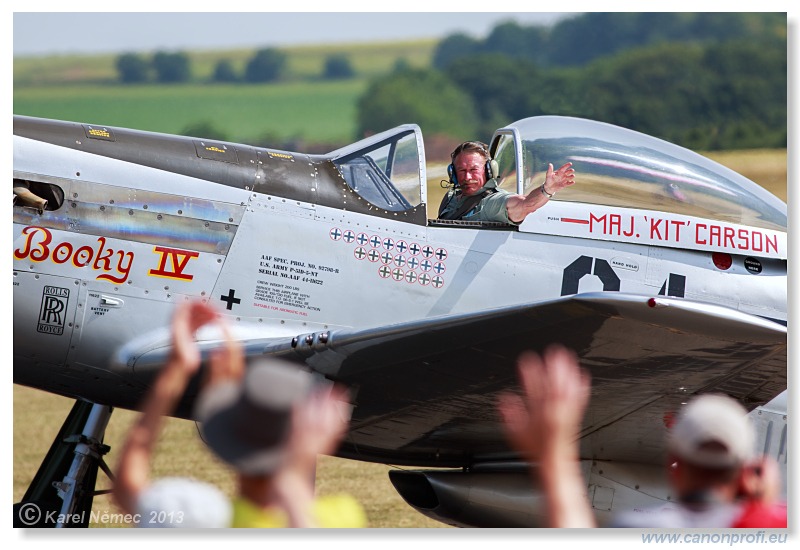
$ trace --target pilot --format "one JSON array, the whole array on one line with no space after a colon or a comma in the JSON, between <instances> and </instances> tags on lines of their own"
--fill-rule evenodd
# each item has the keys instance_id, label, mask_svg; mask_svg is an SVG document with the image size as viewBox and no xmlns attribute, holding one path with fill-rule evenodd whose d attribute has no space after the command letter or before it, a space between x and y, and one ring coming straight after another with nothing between
<instances>
[{"instance_id":1,"label":"pilot","mask_svg":"<svg viewBox=\"0 0 800 550\"><path fill-rule=\"evenodd\" d=\"M488 221L518 224L522 222L527 215L537 210L558 192L566 187L574 184L574 170L569 162L555 170L549 165L544 183L525 195L517 195L497 188L498 165L490 156L487 144L477 141L469 141L461 144L451 153L451 163L448 167L448 175L453 187L444 197L439 208L438 218L447 220Z\"/></svg>"}]
</instances>

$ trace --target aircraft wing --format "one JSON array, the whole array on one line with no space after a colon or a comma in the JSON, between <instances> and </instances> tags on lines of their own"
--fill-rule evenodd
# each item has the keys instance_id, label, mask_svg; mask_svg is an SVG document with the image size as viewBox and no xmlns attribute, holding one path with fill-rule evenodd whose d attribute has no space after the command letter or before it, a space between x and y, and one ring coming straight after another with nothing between
<instances>
[{"instance_id":1,"label":"aircraft wing","mask_svg":"<svg viewBox=\"0 0 800 550\"><path fill-rule=\"evenodd\" d=\"M575 350L592 377L592 393L581 436L583 458L663 463L663 441L669 419L689 397L696 393L722 392L741 400L749 409L767 402L787 387L787 327L768 320L718 306L664 297L650 298L607 292L567 296L552 301L428 319L379 328L333 330L289 337L244 341L248 357L271 355L298 362L351 388L354 406L350 430L338 455L355 459L427 467L457 467L516 458L506 445L496 406L499 393L518 390L515 358L524 350L540 351L553 341ZM147 353L139 357L143 364L157 359Z\"/></svg>"}]
</instances>

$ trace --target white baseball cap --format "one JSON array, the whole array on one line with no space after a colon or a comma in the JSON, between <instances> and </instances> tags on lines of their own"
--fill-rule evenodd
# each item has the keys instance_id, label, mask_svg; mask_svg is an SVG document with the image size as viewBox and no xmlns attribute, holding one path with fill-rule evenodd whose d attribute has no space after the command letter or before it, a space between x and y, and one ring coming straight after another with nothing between
<instances>
[{"instance_id":1,"label":"white baseball cap","mask_svg":"<svg viewBox=\"0 0 800 550\"><path fill-rule=\"evenodd\" d=\"M667 443L668 449L678 457L690 463L703 467L724 469L738 467L751 458L755 442L755 434L745 409L741 404L728 396L713 394L705 394L694 398L681 410L675 423L669 433Z\"/></svg>"}]
</instances>

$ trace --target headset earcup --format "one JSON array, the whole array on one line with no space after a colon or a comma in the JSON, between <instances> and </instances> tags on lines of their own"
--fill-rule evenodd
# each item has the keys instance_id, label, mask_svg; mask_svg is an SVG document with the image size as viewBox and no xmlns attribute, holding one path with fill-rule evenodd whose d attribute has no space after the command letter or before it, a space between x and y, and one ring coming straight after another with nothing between
<instances>
[{"instance_id":1,"label":"headset earcup","mask_svg":"<svg viewBox=\"0 0 800 550\"><path fill-rule=\"evenodd\" d=\"M452 163L448 165L447 170L448 177L451 184L456 185L458 184L454 166Z\"/></svg>"},{"instance_id":2,"label":"headset earcup","mask_svg":"<svg viewBox=\"0 0 800 550\"><path fill-rule=\"evenodd\" d=\"M499 174L499 165L497 161L493 159L491 159L485 164L486 176L487 181L498 176Z\"/></svg>"}]
</instances>

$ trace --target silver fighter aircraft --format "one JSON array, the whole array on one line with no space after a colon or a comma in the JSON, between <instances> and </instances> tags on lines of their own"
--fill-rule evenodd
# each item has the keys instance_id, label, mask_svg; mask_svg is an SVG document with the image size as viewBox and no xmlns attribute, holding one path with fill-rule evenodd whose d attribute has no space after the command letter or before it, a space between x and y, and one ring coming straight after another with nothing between
<instances>
[{"instance_id":1,"label":"silver fighter aircraft","mask_svg":"<svg viewBox=\"0 0 800 550\"><path fill-rule=\"evenodd\" d=\"M787 205L751 181L691 151L627 129L577 118L535 116L497 130L490 147L503 189L522 194L542 183L548 163L573 162L577 182L519 225L428 219L426 160L419 126L403 125L322 156L119 128L15 116L13 151L13 382L76 399L76 404L21 503L36 502L66 517L91 506L98 467L105 468L102 437L113 407L135 409L169 353L168 323L177 301L204 299L222 309L250 358L275 355L352 388L354 415L338 457L405 466L389 476L409 505L437 520L458 526L537 526L543 521L540 499L524 464L507 446L496 408L498 394L517 388L516 357L556 341L576 351L594 383L579 442L590 500L601 524L617 511L669 503L671 496L663 477L664 437L669 419L693 394L721 391L741 401L760 422L760 449L777 457L786 479L787 297ZM175 416L190 419L198 387L194 382ZM200 333L204 354L219 344L219 334Z\"/></svg>"}]
</instances>

